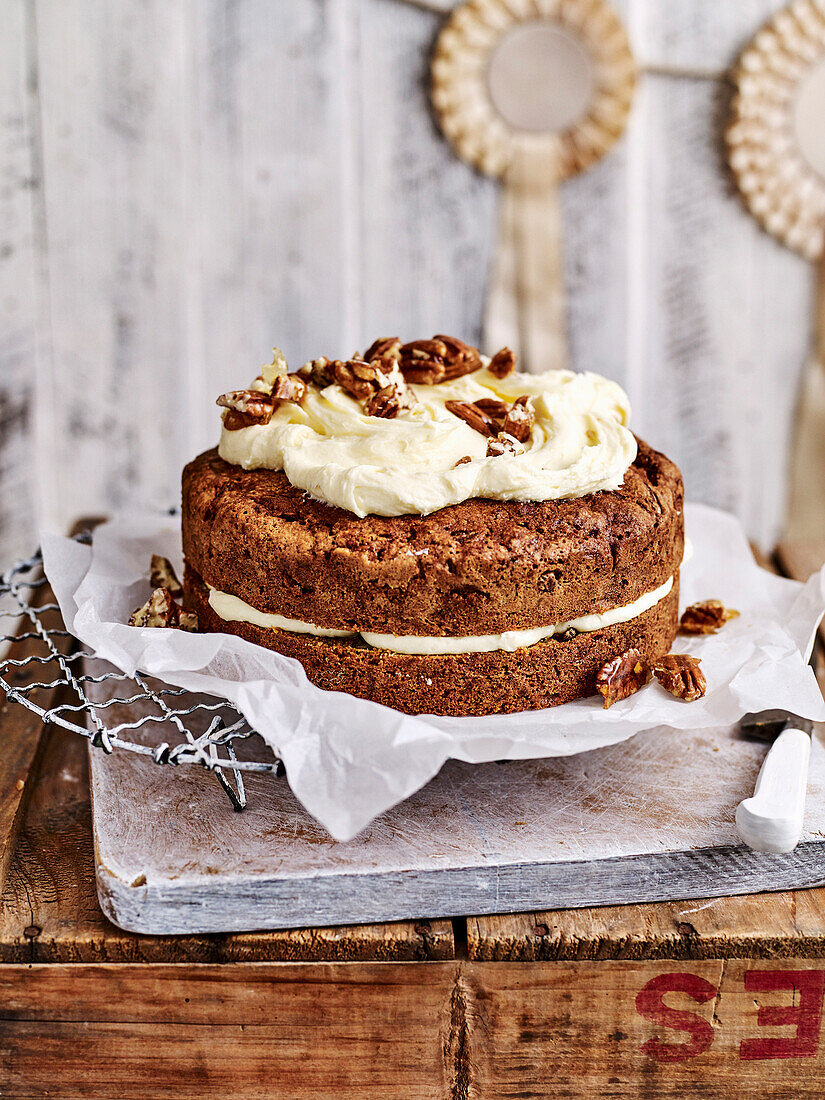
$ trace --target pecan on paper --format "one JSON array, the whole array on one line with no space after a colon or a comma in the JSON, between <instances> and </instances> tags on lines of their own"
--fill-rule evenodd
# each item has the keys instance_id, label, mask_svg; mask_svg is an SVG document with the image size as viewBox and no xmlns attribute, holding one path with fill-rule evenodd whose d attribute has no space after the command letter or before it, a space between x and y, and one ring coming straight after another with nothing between
<instances>
[{"instance_id":1,"label":"pecan on paper","mask_svg":"<svg viewBox=\"0 0 825 1100\"><path fill-rule=\"evenodd\" d=\"M596 677L596 690L603 696L605 709L635 693L650 680L650 668L638 649L632 648L608 660L599 670Z\"/></svg>"}]
</instances>

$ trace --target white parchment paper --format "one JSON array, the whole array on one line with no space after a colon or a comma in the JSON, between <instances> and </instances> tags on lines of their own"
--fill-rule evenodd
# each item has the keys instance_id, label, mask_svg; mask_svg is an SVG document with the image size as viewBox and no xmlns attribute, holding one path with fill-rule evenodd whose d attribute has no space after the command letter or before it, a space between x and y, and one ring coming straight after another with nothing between
<instances>
[{"instance_id":1,"label":"white parchment paper","mask_svg":"<svg viewBox=\"0 0 825 1100\"><path fill-rule=\"evenodd\" d=\"M689 704L675 699L654 682L605 712L598 697L544 710L479 718L411 716L341 693L324 692L309 683L299 662L229 635L128 627L129 614L147 598L149 555L159 552L180 566L180 518L149 514L121 516L96 530L92 548L57 535L42 535L45 568L69 630L98 655L130 675L138 669L181 687L230 699L284 762L290 786L301 803L339 840L348 840L378 815L425 784L449 757L471 762L569 755L621 741L643 730L663 726L678 730L730 726L746 712L779 707L813 720L825 720L825 704L807 662L817 625L825 609L825 567L804 585L770 574L756 565L740 525L733 517L705 506L688 505L685 518L695 554L682 571L682 605L713 597L742 612L717 635L677 638L674 649L700 656L709 687L705 698Z\"/></svg>"}]
</instances>

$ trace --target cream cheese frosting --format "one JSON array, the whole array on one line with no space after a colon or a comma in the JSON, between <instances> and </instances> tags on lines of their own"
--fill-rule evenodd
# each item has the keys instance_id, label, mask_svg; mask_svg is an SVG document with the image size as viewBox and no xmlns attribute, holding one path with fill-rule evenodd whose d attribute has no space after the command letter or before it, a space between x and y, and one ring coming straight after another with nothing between
<instances>
[{"instance_id":1,"label":"cream cheese frosting","mask_svg":"<svg viewBox=\"0 0 825 1100\"><path fill-rule=\"evenodd\" d=\"M225 461L249 469L283 469L291 484L323 502L345 509L357 516L427 514L471 498L538 502L618 489L636 455L636 440L626 426L630 410L626 395L617 384L598 375L559 370L535 374L514 372L501 380L484 366L471 374L435 385L409 385L414 403L392 420L365 415L361 405L336 384L320 389L311 386L301 404L283 403L268 422L222 432L218 452ZM531 437L518 453L486 457L487 439L445 408L446 401L472 402L494 398L510 403L524 394L531 398L535 416ZM267 393L267 384L259 379L250 387Z\"/></svg>"},{"instance_id":2,"label":"cream cheese frosting","mask_svg":"<svg viewBox=\"0 0 825 1100\"><path fill-rule=\"evenodd\" d=\"M361 638L371 647L412 655L454 654L503 650L509 652L534 645L538 642L571 629L579 633L588 633L604 627L628 621L644 613L667 596L673 585L672 577L662 585L629 604L602 613L586 615L566 622L532 629L510 631L497 634L455 637L439 636L397 636L389 634L344 631L318 627L310 623L260 611L233 595L225 593L207 585L209 605L222 620L245 622L264 628L272 628L324 637Z\"/></svg>"}]
</instances>

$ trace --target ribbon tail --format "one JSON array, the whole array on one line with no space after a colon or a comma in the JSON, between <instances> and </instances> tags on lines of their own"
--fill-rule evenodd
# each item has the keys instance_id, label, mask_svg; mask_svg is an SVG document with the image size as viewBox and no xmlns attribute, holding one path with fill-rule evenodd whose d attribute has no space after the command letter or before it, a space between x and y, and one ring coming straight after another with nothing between
<instances>
[{"instance_id":1,"label":"ribbon tail","mask_svg":"<svg viewBox=\"0 0 825 1100\"><path fill-rule=\"evenodd\" d=\"M534 372L567 367L566 307L562 239L562 218L560 196L560 161L558 143L544 137L540 140L528 136L515 144L511 163L504 177L504 187L499 206L498 237L484 324L485 346L492 351L507 344L519 352L520 368Z\"/></svg>"}]
</instances>

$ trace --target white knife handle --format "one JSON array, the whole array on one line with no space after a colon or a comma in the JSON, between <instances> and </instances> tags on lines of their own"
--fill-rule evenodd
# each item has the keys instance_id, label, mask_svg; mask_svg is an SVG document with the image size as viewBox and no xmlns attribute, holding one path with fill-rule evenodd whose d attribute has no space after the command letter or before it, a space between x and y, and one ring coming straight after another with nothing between
<instances>
[{"instance_id":1,"label":"white knife handle","mask_svg":"<svg viewBox=\"0 0 825 1100\"><path fill-rule=\"evenodd\" d=\"M811 735L798 729L787 729L777 737L767 753L757 779L753 796L739 803L736 814L736 822L740 838L751 848L759 852L782 853L793 851L798 842L802 831L811 743Z\"/></svg>"}]
</instances>

